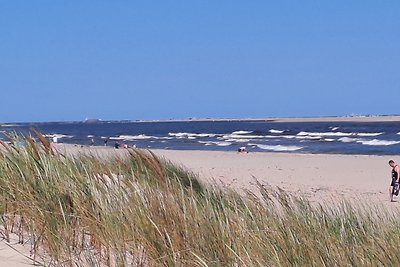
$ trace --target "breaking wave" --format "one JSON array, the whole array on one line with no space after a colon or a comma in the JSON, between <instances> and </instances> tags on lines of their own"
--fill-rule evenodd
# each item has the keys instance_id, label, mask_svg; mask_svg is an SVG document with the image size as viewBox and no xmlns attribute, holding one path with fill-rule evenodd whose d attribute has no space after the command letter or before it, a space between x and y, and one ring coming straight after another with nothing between
<instances>
[{"instance_id":1,"label":"breaking wave","mask_svg":"<svg viewBox=\"0 0 400 267\"><path fill-rule=\"evenodd\" d=\"M349 143L358 141L360 139L356 138L342 137L343 138L339 138L338 141L345 143Z\"/></svg>"},{"instance_id":2,"label":"breaking wave","mask_svg":"<svg viewBox=\"0 0 400 267\"><path fill-rule=\"evenodd\" d=\"M206 146L216 145L219 146L229 146L233 144L230 142L222 141L224 142L210 141L197 141L200 143L204 144Z\"/></svg>"},{"instance_id":3,"label":"breaking wave","mask_svg":"<svg viewBox=\"0 0 400 267\"><path fill-rule=\"evenodd\" d=\"M378 136L383 134L383 132L379 132L381 133L356 133L357 136L368 137Z\"/></svg>"},{"instance_id":4,"label":"breaking wave","mask_svg":"<svg viewBox=\"0 0 400 267\"><path fill-rule=\"evenodd\" d=\"M252 141L249 139L228 139L224 141L229 142L233 142L242 143L246 143Z\"/></svg>"},{"instance_id":5,"label":"breaking wave","mask_svg":"<svg viewBox=\"0 0 400 267\"><path fill-rule=\"evenodd\" d=\"M272 129L268 131L271 133L275 133L278 134L286 132L283 130L278 130Z\"/></svg>"},{"instance_id":6,"label":"breaking wave","mask_svg":"<svg viewBox=\"0 0 400 267\"><path fill-rule=\"evenodd\" d=\"M240 131L235 131L231 133L234 135L249 134L254 132L252 131L248 131L238 130Z\"/></svg>"},{"instance_id":7,"label":"breaking wave","mask_svg":"<svg viewBox=\"0 0 400 267\"><path fill-rule=\"evenodd\" d=\"M254 144L248 144L251 146L256 146L261 149L266 150L274 151L279 152L292 151L296 151L301 149L304 147L296 146L290 146L276 145L272 145Z\"/></svg>"},{"instance_id":8,"label":"breaking wave","mask_svg":"<svg viewBox=\"0 0 400 267\"><path fill-rule=\"evenodd\" d=\"M158 137L153 136L149 136L142 134L138 135L122 135L115 137L111 137L108 139L113 140L121 140L130 141L139 140L156 139L161 139Z\"/></svg>"},{"instance_id":9,"label":"breaking wave","mask_svg":"<svg viewBox=\"0 0 400 267\"><path fill-rule=\"evenodd\" d=\"M193 133L183 132L173 133L171 132L167 135L180 139L186 138L190 139L194 139L200 137L200 138L205 137L213 137L217 136L217 134L205 133Z\"/></svg>"},{"instance_id":10,"label":"breaking wave","mask_svg":"<svg viewBox=\"0 0 400 267\"><path fill-rule=\"evenodd\" d=\"M250 139L265 138L266 136L250 135L245 135L233 134L229 134L227 135L223 135L222 138L227 139Z\"/></svg>"},{"instance_id":11,"label":"breaking wave","mask_svg":"<svg viewBox=\"0 0 400 267\"><path fill-rule=\"evenodd\" d=\"M374 139L372 140L360 140L356 142L358 143L362 143L363 145L376 146L388 146L393 145L400 144L400 141L396 141L382 140Z\"/></svg>"},{"instance_id":12,"label":"breaking wave","mask_svg":"<svg viewBox=\"0 0 400 267\"><path fill-rule=\"evenodd\" d=\"M400 144L400 141L384 140L372 139L374 140L368 140L360 138L353 138L343 137L339 139L338 140L344 143L359 143L363 145L376 146L388 146L393 145Z\"/></svg>"},{"instance_id":13,"label":"breaking wave","mask_svg":"<svg viewBox=\"0 0 400 267\"><path fill-rule=\"evenodd\" d=\"M48 138L52 138L56 137L57 139L66 138L71 138L74 136L62 134L45 134L44 136Z\"/></svg>"},{"instance_id":14,"label":"breaking wave","mask_svg":"<svg viewBox=\"0 0 400 267\"><path fill-rule=\"evenodd\" d=\"M299 136L360 136L367 137L378 136L383 134L383 132L375 133L355 133L337 132L310 132L302 131L297 134Z\"/></svg>"}]
</instances>

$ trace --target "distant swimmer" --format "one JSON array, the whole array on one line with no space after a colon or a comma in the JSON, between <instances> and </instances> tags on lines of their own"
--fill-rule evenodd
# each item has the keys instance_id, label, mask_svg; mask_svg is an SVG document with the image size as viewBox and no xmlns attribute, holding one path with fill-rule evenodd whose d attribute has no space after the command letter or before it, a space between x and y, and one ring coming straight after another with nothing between
<instances>
[{"instance_id":1,"label":"distant swimmer","mask_svg":"<svg viewBox=\"0 0 400 267\"><path fill-rule=\"evenodd\" d=\"M393 197L394 195L398 196L399 195L400 187L400 168L392 159L391 161L390 159L389 164L392 169L392 178L389 190L390 201L393 202Z\"/></svg>"},{"instance_id":2,"label":"distant swimmer","mask_svg":"<svg viewBox=\"0 0 400 267\"><path fill-rule=\"evenodd\" d=\"M244 147L240 147L238 150L239 153L248 153L246 149L246 147L242 146Z\"/></svg>"}]
</instances>

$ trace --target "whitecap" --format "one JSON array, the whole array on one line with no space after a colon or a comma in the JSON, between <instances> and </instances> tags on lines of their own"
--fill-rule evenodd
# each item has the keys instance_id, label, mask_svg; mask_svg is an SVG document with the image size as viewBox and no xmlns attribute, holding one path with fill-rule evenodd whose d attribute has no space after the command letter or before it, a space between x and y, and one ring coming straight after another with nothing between
<instances>
[{"instance_id":1,"label":"whitecap","mask_svg":"<svg viewBox=\"0 0 400 267\"><path fill-rule=\"evenodd\" d=\"M286 139L293 139L297 137L293 135L287 135L285 136L279 136Z\"/></svg>"},{"instance_id":2,"label":"whitecap","mask_svg":"<svg viewBox=\"0 0 400 267\"><path fill-rule=\"evenodd\" d=\"M233 144L231 142L221 141L223 142L211 141L198 141L198 142L203 144L207 146L213 145L222 146L228 146Z\"/></svg>"},{"instance_id":3,"label":"whitecap","mask_svg":"<svg viewBox=\"0 0 400 267\"><path fill-rule=\"evenodd\" d=\"M229 146L233 144L230 142L215 142L217 146Z\"/></svg>"},{"instance_id":4,"label":"whitecap","mask_svg":"<svg viewBox=\"0 0 400 267\"><path fill-rule=\"evenodd\" d=\"M314 136L295 136L296 139L298 139L305 140L303 139L312 140L318 140L323 138L322 136L316 135Z\"/></svg>"},{"instance_id":5,"label":"whitecap","mask_svg":"<svg viewBox=\"0 0 400 267\"><path fill-rule=\"evenodd\" d=\"M299 135L301 136L295 135L287 135L285 136L279 136L279 137L287 139L308 139L313 140L320 139L323 137L321 136L315 136Z\"/></svg>"},{"instance_id":6,"label":"whitecap","mask_svg":"<svg viewBox=\"0 0 400 267\"><path fill-rule=\"evenodd\" d=\"M286 132L282 130L278 130L272 129L268 131L271 133L275 133L278 134Z\"/></svg>"},{"instance_id":7,"label":"whitecap","mask_svg":"<svg viewBox=\"0 0 400 267\"><path fill-rule=\"evenodd\" d=\"M57 139L66 138L71 138L74 136L62 134L47 134L43 136L46 136L44 137L52 138L56 137Z\"/></svg>"},{"instance_id":8,"label":"whitecap","mask_svg":"<svg viewBox=\"0 0 400 267\"><path fill-rule=\"evenodd\" d=\"M400 144L400 141L396 141L382 140L375 139L371 140L360 140L356 142L364 145L375 146L386 146Z\"/></svg>"},{"instance_id":9,"label":"whitecap","mask_svg":"<svg viewBox=\"0 0 400 267\"><path fill-rule=\"evenodd\" d=\"M279 152L292 151L296 151L301 149L304 147L296 146L291 146L275 145L271 145L253 144L248 144L251 145L255 145L260 148L264 150L267 150Z\"/></svg>"},{"instance_id":10,"label":"whitecap","mask_svg":"<svg viewBox=\"0 0 400 267\"><path fill-rule=\"evenodd\" d=\"M234 142L243 143L251 141L250 139L228 139L224 141L229 142Z\"/></svg>"},{"instance_id":11,"label":"whitecap","mask_svg":"<svg viewBox=\"0 0 400 267\"><path fill-rule=\"evenodd\" d=\"M340 141L344 143L346 143L355 142L359 140L358 138L353 138L345 137L341 137L343 138L339 138L338 141Z\"/></svg>"},{"instance_id":12,"label":"whitecap","mask_svg":"<svg viewBox=\"0 0 400 267\"><path fill-rule=\"evenodd\" d=\"M355 133L337 132L310 132L302 131L297 134L299 136L361 136L365 137L372 136L377 136L383 134L383 132L375 133Z\"/></svg>"},{"instance_id":13,"label":"whitecap","mask_svg":"<svg viewBox=\"0 0 400 267\"><path fill-rule=\"evenodd\" d=\"M140 140L155 139L159 139L159 137L152 136L148 136L144 134L139 134L141 135L123 135L111 137L108 139L113 140L123 140L127 141Z\"/></svg>"},{"instance_id":14,"label":"whitecap","mask_svg":"<svg viewBox=\"0 0 400 267\"><path fill-rule=\"evenodd\" d=\"M357 136L368 137L378 136L383 134L383 132L379 132L381 133L356 133Z\"/></svg>"},{"instance_id":15,"label":"whitecap","mask_svg":"<svg viewBox=\"0 0 400 267\"><path fill-rule=\"evenodd\" d=\"M213 137L217 136L217 134L205 133L193 133L183 132L173 133L171 132L167 134L170 136L172 136L179 139L187 138L191 137L191 139L198 137Z\"/></svg>"},{"instance_id":16,"label":"whitecap","mask_svg":"<svg viewBox=\"0 0 400 267\"><path fill-rule=\"evenodd\" d=\"M334 132L310 132L302 131L298 133L297 136L348 136L355 135L352 133Z\"/></svg>"},{"instance_id":17,"label":"whitecap","mask_svg":"<svg viewBox=\"0 0 400 267\"><path fill-rule=\"evenodd\" d=\"M248 131L238 130L240 131L235 131L231 133L234 135L249 134L253 132L254 131Z\"/></svg>"},{"instance_id":18,"label":"whitecap","mask_svg":"<svg viewBox=\"0 0 400 267\"><path fill-rule=\"evenodd\" d=\"M252 139L263 138L266 136L250 135L244 135L232 134L229 134L221 136L225 139Z\"/></svg>"}]
</instances>

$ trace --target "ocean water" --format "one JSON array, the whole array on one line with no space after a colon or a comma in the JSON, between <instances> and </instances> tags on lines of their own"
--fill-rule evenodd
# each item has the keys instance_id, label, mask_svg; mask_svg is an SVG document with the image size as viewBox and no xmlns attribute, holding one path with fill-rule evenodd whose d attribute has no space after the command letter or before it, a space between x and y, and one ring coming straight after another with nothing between
<instances>
[{"instance_id":1,"label":"ocean water","mask_svg":"<svg viewBox=\"0 0 400 267\"><path fill-rule=\"evenodd\" d=\"M115 142L124 143L142 148L189 150L208 150L235 151L240 147L245 146L249 152L255 151L260 152L326 153L331 154L396 155L400 155L400 122L283 122L261 121L207 121L203 122L190 121L186 122L107 122L85 123L80 122L62 123L23 123L0 127L0 136L1 140L7 140L6 134L14 131L18 133L27 134L31 128L38 129L50 139L56 135L60 143L80 144L85 145L90 144L92 138L96 145L104 145L104 141L108 139L107 146L114 146Z\"/></svg>"}]
</instances>

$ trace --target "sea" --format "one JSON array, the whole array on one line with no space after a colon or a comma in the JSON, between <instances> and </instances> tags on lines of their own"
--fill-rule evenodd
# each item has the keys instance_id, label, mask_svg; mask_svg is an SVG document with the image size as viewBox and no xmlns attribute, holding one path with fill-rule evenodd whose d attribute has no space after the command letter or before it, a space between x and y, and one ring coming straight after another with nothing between
<instances>
[{"instance_id":1,"label":"sea","mask_svg":"<svg viewBox=\"0 0 400 267\"><path fill-rule=\"evenodd\" d=\"M30 134L32 129L36 129L42 133L51 140L56 136L58 142L71 144L109 146L114 147L116 143L148 149L199 150L235 151L244 146L248 152L271 152L329 154L391 155L400 155L400 122L278 122L266 120L250 120L234 121L198 121L134 122L99 121L91 123L83 122L61 122L4 124L0 126L0 139L6 142L10 133L25 134Z\"/></svg>"}]
</instances>

